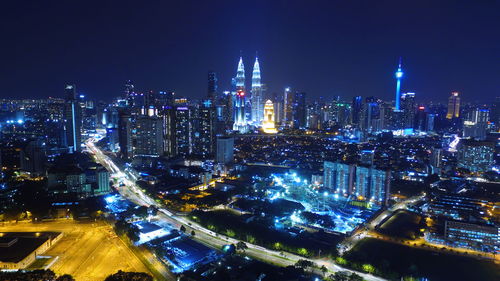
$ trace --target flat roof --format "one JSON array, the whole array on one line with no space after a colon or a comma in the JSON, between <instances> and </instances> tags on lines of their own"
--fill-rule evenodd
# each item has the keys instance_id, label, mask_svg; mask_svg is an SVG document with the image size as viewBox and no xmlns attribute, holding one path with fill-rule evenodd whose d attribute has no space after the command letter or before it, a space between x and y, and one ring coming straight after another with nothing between
<instances>
[{"instance_id":1,"label":"flat roof","mask_svg":"<svg viewBox=\"0 0 500 281\"><path fill-rule=\"evenodd\" d=\"M7 243L0 247L0 262L7 262L16 263L21 261L34 251L44 243L48 240L61 234L57 232L0 232L1 240Z\"/></svg>"},{"instance_id":2,"label":"flat roof","mask_svg":"<svg viewBox=\"0 0 500 281\"><path fill-rule=\"evenodd\" d=\"M163 228L155 224L147 222L141 221L143 222L136 223L141 233L149 233Z\"/></svg>"}]
</instances>

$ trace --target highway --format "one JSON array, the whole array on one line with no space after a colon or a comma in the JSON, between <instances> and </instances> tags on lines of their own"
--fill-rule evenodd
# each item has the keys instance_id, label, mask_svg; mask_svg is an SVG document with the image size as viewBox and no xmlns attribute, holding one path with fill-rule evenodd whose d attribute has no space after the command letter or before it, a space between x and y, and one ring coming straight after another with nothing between
<instances>
[{"instance_id":1,"label":"highway","mask_svg":"<svg viewBox=\"0 0 500 281\"><path fill-rule=\"evenodd\" d=\"M229 244L235 244L241 241L211 231L194 222L189 220L185 217L172 213L147 195L137 186L130 172L124 172L90 140L86 142L86 146L94 155L97 161L109 170L125 184L118 189L123 196L136 204L144 206L156 206L161 213L158 218L177 227L184 225L190 233L191 229L195 231L194 239L206 245L219 249L224 245ZM249 248L244 252L250 257L269 263L282 266L294 265L299 259L307 259L303 257L289 253L270 250L260 246L243 241ZM368 274L355 271L341 267L328 259L308 259L320 266L325 265L330 272L343 271L353 272L362 276L365 280L372 281L380 281L384 279Z\"/></svg>"}]
</instances>

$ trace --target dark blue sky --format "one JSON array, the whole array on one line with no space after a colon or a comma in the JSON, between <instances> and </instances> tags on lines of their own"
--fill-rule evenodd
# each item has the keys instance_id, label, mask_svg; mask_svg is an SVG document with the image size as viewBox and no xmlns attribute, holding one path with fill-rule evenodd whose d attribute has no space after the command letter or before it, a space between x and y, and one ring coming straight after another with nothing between
<instances>
[{"instance_id":1,"label":"dark blue sky","mask_svg":"<svg viewBox=\"0 0 500 281\"><path fill-rule=\"evenodd\" d=\"M270 91L280 91L288 85L313 97L332 97L336 94L349 100L353 95L376 96L386 99L392 99L395 86L393 74L397 65L398 57L402 56L406 76L402 87L404 91L415 91L419 101L437 100L444 101L452 90L461 91L465 100L487 102L500 93L500 4L494 0L458 1L440 0L396 1L270 0L264 1L193 1L189 0L165 1L3 1L0 5L0 97L35 97L62 96L64 84L69 82L76 83L78 90L92 97L108 100L121 93L123 82L131 78L139 89L171 89L184 96L200 98L206 94L207 71L212 69L219 73L220 89L228 89L231 76L235 75L239 52L243 51L248 78L250 74L255 52L259 52L263 81L268 84Z\"/></svg>"}]
</instances>

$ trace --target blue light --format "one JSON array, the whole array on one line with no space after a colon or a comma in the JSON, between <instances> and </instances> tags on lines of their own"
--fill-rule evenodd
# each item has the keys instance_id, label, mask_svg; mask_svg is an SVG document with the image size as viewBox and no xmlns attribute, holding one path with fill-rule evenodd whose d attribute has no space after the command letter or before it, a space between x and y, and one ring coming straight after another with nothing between
<instances>
[{"instance_id":1,"label":"blue light","mask_svg":"<svg viewBox=\"0 0 500 281\"><path fill-rule=\"evenodd\" d=\"M116 201L116 198L113 196L109 196L105 198L105 200L108 204L112 203Z\"/></svg>"},{"instance_id":2,"label":"blue light","mask_svg":"<svg viewBox=\"0 0 500 281\"><path fill-rule=\"evenodd\" d=\"M396 78L402 78L403 76L403 72L400 70L399 69L396 73Z\"/></svg>"}]
</instances>

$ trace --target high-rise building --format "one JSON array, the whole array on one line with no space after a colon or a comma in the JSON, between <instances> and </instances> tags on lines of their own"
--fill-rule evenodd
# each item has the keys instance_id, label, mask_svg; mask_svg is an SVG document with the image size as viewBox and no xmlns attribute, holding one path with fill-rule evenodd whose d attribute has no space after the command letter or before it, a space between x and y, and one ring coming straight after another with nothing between
<instances>
[{"instance_id":1,"label":"high-rise building","mask_svg":"<svg viewBox=\"0 0 500 281\"><path fill-rule=\"evenodd\" d=\"M217 163L226 165L227 164L231 164L234 160L234 138L232 137L218 137L217 139L216 160Z\"/></svg>"},{"instance_id":2,"label":"high-rise building","mask_svg":"<svg viewBox=\"0 0 500 281\"><path fill-rule=\"evenodd\" d=\"M237 70L237 74L234 80L235 84L235 88L233 94L234 121L233 128L234 130L238 130L241 132L245 132L247 128L247 99L245 91L245 75L244 66L241 56L240 58Z\"/></svg>"},{"instance_id":3,"label":"high-rise building","mask_svg":"<svg viewBox=\"0 0 500 281\"><path fill-rule=\"evenodd\" d=\"M401 97L401 109L403 112L403 121L404 127L402 127L406 129L410 128L414 128L415 114L415 93L403 93Z\"/></svg>"},{"instance_id":4,"label":"high-rise building","mask_svg":"<svg viewBox=\"0 0 500 281\"><path fill-rule=\"evenodd\" d=\"M352 108L351 113L352 115L351 120L351 124L356 127L359 127L361 124L362 108L363 110L362 98L361 96L357 96L353 98L353 100L351 108Z\"/></svg>"},{"instance_id":5,"label":"high-rise building","mask_svg":"<svg viewBox=\"0 0 500 281\"><path fill-rule=\"evenodd\" d=\"M363 121L361 124L361 128L366 132L371 133L377 132L381 130L380 110L380 105L382 101L374 97L367 97L365 101L366 101L365 107L362 111Z\"/></svg>"},{"instance_id":6,"label":"high-rise building","mask_svg":"<svg viewBox=\"0 0 500 281\"><path fill-rule=\"evenodd\" d=\"M293 128L297 129L306 127L306 93L302 92L296 92L294 95L292 110L293 116Z\"/></svg>"},{"instance_id":7,"label":"high-rise building","mask_svg":"<svg viewBox=\"0 0 500 281\"><path fill-rule=\"evenodd\" d=\"M429 130L427 119L428 121L427 115L428 115L426 111L424 106L419 106L417 109L415 119L414 129L418 130L419 131L433 131L431 130L433 129Z\"/></svg>"},{"instance_id":8,"label":"high-rise building","mask_svg":"<svg viewBox=\"0 0 500 281\"><path fill-rule=\"evenodd\" d=\"M333 193L344 194L349 194L353 193L354 189L354 180L355 166L337 162L325 161L324 164L324 175L323 179L324 185L329 191Z\"/></svg>"},{"instance_id":9,"label":"high-rise building","mask_svg":"<svg viewBox=\"0 0 500 281\"><path fill-rule=\"evenodd\" d=\"M437 174L439 175L441 174L441 170L443 153L443 149L439 147L434 147L431 149L430 160L430 164L432 171L433 174Z\"/></svg>"},{"instance_id":10,"label":"high-rise building","mask_svg":"<svg viewBox=\"0 0 500 281\"><path fill-rule=\"evenodd\" d=\"M446 117L448 119L458 118L460 115L460 100L459 93L457 92L452 92L451 95L448 100L448 109Z\"/></svg>"},{"instance_id":11,"label":"high-rise building","mask_svg":"<svg viewBox=\"0 0 500 281\"><path fill-rule=\"evenodd\" d=\"M175 117L174 121L175 125L175 142L176 140L175 149L175 155L186 156L192 153L192 146L193 138L192 131L193 133L191 120L192 116L192 110L186 105L182 105L175 108Z\"/></svg>"},{"instance_id":12,"label":"high-rise building","mask_svg":"<svg viewBox=\"0 0 500 281\"><path fill-rule=\"evenodd\" d=\"M31 140L26 143L22 148L20 152L20 162L21 170L31 173L33 175L37 176L41 175L45 175L46 169L45 165L46 159L46 146L45 142L40 139Z\"/></svg>"},{"instance_id":13,"label":"high-rise building","mask_svg":"<svg viewBox=\"0 0 500 281\"><path fill-rule=\"evenodd\" d=\"M486 134L490 117L489 116L490 111L487 109L475 108L467 114L463 123L463 138L474 138L479 140L483 140L486 138Z\"/></svg>"},{"instance_id":14,"label":"high-rise building","mask_svg":"<svg viewBox=\"0 0 500 281\"><path fill-rule=\"evenodd\" d=\"M215 109L212 105L211 100L205 100L197 109L195 120L195 124L193 124L194 138L193 137L194 143L193 152L203 157L207 157L214 154L215 148L215 138L214 123L215 119L214 115L215 113Z\"/></svg>"},{"instance_id":15,"label":"high-rise building","mask_svg":"<svg viewBox=\"0 0 500 281\"><path fill-rule=\"evenodd\" d=\"M131 115L127 112L123 110L119 112L118 129L118 139L120 150L120 157L125 160L129 160L133 157L132 136L131 119Z\"/></svg>"},{"instance_id":16,"label":"high-rise building","mask_svg":"<svg viewBox=\"0 0 500 281\"><path fill-rule=\"evenodd\" d=\"M485 172L491 169L494 163L494 158L495 146L493 142L483 141L478 141L471 139L461 139L457 147L457 152L458 166L467 169L472 172Z\"/></svg>"},{"instance_id":17,"label":"high-rise building","mask_svg":"<svg viewBox=\"0 0 500 281\"><path fill-rule=\"evenodd\" d=\"M288 86L284 91L284 102L283 104L284 108L283 113L284 111L283 118L284 116L283 122L282 122L285 127L291 127L293 124L293 110L294 96L290 88Z\"/></svg>"},{"instance_id":18,"label":"high-rise building","mask_svg":"<svg viewBox=\"0 0 500 281\"><path fill-rule=\"evenodd\" d=\"M324 161L324 186L332 192L348 196L355 196L360 200L369 201L377 205L385 205L389 196L390 184L390 171L377 169L372 166L369 167L352 165L336 162Z\"/></svg>"},{"instance_id":19,"label":"high-rise building","mask_svg":"<svg viewBox=\"0 0 500 281\"><path fill-rule=\"evenodd\" d=\"M400 57L398 68L395 74L395 76L397 80L396 88L395 105L395 110L398 111L400 110L400 96L401 84L401 80L404 74L402 70L402 66L401 59Z\"/></svg>"},{"instance_id":20,"label":"high-rise building","mask_svg":"<svg viewBox=\"0 0 500 281\"><path fill-rule=\"evenodd\" d=\"M264 99L262 91L261 76L259 63L258 58L256 58L253 69L252 76L252 90L251 95L252 121L255 125L260 126L264 117L264 112L263 114L264 106Z\"/></svg>"},{"instance_id":21,"label":"high-rise building","mask_svg":"<svg viewBox=\"0 0 500 281\"><path fill-rule=\"evenodd\" d=\"M490 121L494 123L496 128L500 128L500 97L495 97L494 101L491 107Z\"/></svg>"},{"instance_id":22,"label":"high-rise building","mask_svg":"<svg viewBox=\"0 0 500 281\"><path fill-rule=\"evenodd\" d=\"M163 154L169 157L175 156L176 150L175 126L175 109L170 106L164 106L159 110L158 115L162 120L162 128L163 132L162 134L163 146L162 144L163 150Z\"/></svg>"},{"instance_id":23,"label":"high-rise building","mask_svg":"<svg viewBox=\"0 0 500 281\"><path fill-rule=\"evenodd\" d=\"M208 98L211 100L212 104L215 104L218 97L218 80L215 72L209 72L208 75L208 90L207 95L208 93Z\"/></svg>"},{"instance_id":24,"label":"high-rise building","mask_svg":"<svg viewBox=\"0 0 500 281\"><path fill-rule=\"evenodd\" d=\"M388 199L390 183L390 171L376 169L372 167L356 166L356 172L355 195L364 200L369 200L377 204L382 205L386 204Z\"/></svg>"},{"instance_id":25,"label":"high-rise building","mask_svg":"<svg viewBox=\"0 0 500 281\"><path fill-rule=\"evenodd\" d=\"M162 120L160 117L153 115L143 115L137 117L136 122L136 143L134 149L134 155L139 156L145 156L158 157L163 154L163 133Z\"/></svg>"},{"instance_id":26,"label":"high-rise building","mask_svg":"<svg viewBox=\"0 0 500 281\"><path fill-rule=\"evenodd\" d=\"M75 85L66 85L65 90L65 104L64 113L65 123L66 146L71 154L72 153L81 150L81 144L82 112L79 103L76 91Z\"/></svg>"},{"instance_id":27,"label":"high-rise building","mask_svg":"<svg viewBox=\"0 0 500 281\"><path fill-rule=\"evenodd\" d=\"M264 118L262 121L262 128L264 132L269 134L273 134L277 133L277 131L275 127L275 121L274 106L271 100L267 100L264 107Z\"/></svg>"}]
</instances>

